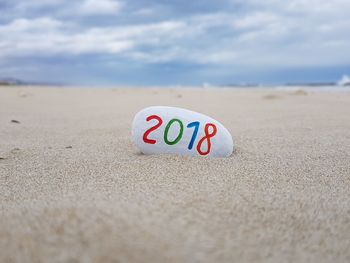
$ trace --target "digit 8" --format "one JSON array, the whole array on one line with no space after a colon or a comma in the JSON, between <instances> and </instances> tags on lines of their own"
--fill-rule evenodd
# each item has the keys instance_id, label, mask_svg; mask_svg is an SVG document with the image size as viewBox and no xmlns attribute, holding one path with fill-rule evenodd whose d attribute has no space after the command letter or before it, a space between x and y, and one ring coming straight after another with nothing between
<instances>
[{"instance_id":1,"label":"digit 8","mask_svg":"<svg viewBox=\"0 0 350 263\"><path fill-rule=\"evenodd\" d=\"M197 147L197 150L199 154L204 156L209 154L211 149L211 143L210 138L214 137L215 136L217 132L217 128L215 124L210 123L206 123L204 131L205 131L205 136L199 140ZM201 149L201 147L203 143L206 139L207 141L207 146L208 144L207 150L203 152ZM209 128L210 126L213 130L210 134L209 132Z\"/></svg>"}]
</instances>

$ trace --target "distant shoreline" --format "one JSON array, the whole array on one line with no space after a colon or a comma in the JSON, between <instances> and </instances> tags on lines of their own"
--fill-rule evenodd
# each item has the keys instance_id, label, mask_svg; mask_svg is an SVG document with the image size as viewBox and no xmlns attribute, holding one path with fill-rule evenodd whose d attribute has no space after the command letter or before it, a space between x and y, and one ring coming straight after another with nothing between
<instances>
[{"instance_id":1,"label":"distant shoreline","mask_svg":"<svg viewBox=\"0 0 350 263\"><path fill-rule=\"evenodd\" d=\"M303 90L313 92L321 91L322 92L346 92L350 91L350 86L330 85L275 85L245 86L238 85L236 86L204 86L182 86L178 85L170 86L123 86L119 85L113 86L107 86L85 85L64 85L24 84L15 84L1 83L0 81L0 88L19 88L28 89L32 88L51 89L59 88L60 89L107 89L105 90L112 89L139 89L144 90L159 89L199 89L206 90L215 89L219 90L222 89L229 90L227 89L248 90L275 90L288 91Z\"/></svg>"}]
</instances>

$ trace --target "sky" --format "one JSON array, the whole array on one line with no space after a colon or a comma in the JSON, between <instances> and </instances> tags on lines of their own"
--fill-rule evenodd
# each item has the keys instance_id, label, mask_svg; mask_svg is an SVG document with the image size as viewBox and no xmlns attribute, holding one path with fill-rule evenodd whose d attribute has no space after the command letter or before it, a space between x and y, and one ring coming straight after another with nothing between
<instances>
[{"instance_id":1,"label":"sky","mask_svg":"<svg viewBox=\"0 0 350 263\"><path fill-rule=\"evenodd\" d=\"M0 0L0 78L11 77L29 81L79 85L173 86L182 85L222 85L234 83L253 83L270 84L337 81L343 74L350 74L350 0L203 0L176 0L170 1L134 0Z\"/></svg>"}]
</instances>

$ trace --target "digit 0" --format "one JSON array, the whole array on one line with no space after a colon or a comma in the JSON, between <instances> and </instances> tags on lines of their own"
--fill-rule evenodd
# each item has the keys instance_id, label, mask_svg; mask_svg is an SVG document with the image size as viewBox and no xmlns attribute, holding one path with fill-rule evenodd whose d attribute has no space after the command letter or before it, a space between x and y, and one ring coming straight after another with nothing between
<instances>
[{"instance_id":1,"label":"digit 0","mask_svg":"<svg viewBox=\"0 0 350 263\"><path fill-rule=\"evenodd\" d=\"M165 129L164 135L164 139L165 143L169 145L173 145L179 142L183 134L183 123L178 119L174 119L170 120ZM178 122L180 126L180 130L178 135L175 139L174 141L169 141L168 138L168 133L171 126L174 122Z\"/></svg>"},{"instance_id":2,"label":"digit 0","mask_svg":"<svg viewBox=\"0 0 350 263\"><path fill-rule=\"evenodd\" d=\"M158 121L158 123L150 128L144 133L143 137L143 141L148 144L155 144L156 142L157 141L153 139L149 139L148 136L149 134L157 129L162 125L163 121L159 116L155 115L152 115L148 117L147 116L146 121L150 121L153 120L153 119Z\"/></svg>"},{"instance_id":3,"label":"digit 0","mask_svg":"<svg viewBox=\"0 0 350 263\"><path fill-rule=\"evenodd\" d=\"M197 146L197 150L199 154L204 156L205 155L209 154L211 149L211 141L210 139L215 136L217 132L217 128L215 124L209 123L205 125L205 136L199 141ZM206 151L202 151L201 149L202 145L205 140L207 140L207 149ZM209 127L211 127L213 129L211 133L209 133Z\"/></svg>"}]
</instances>

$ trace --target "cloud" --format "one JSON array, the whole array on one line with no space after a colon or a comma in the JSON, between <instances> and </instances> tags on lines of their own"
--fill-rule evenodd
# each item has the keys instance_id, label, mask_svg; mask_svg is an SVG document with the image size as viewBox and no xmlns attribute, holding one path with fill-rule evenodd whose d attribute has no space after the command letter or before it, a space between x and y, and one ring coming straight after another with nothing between
<instances>
[{"instance_id":1,"label":"cloud","mask_svg":"<svg viewBox=\"0 0 350 263\"><path fill-rule=\"evenodd\" d=\"M108 32L94 29L89 29L82 33L73 31L73 26L51 18L41 18L37 19L18 19L6 25L0 26L0 35L8 37L0 39L0 46L2 50L0 57L13 56L18 57L32 55L34 54L38 56L48 55L63 54L101 53L117 53L129 48L132 46L132 42L124 39L119 39L113 35L108 35Z\"/></svg>"},{"instance_id":2,"label":"cloud","mask_svg":"<svg viewBox=\"0 0 350 263\"><path fill-rule=\"evenodd\" d=\"M48 17L29 19L17 19L7 24L0 26L0 35L6 35L6 38L0 38L1 56L16 56L36 54L39 50L41 55L68 54L118 54L125 58L144 63L161 63L175 61L204 64L263 64L275 66L283 60L285 65L298 65L346 63L350 57L343 52L350 41L350 37L343 32L350 26L350 19L344 19L314 23L306 18L302 19L302 26L299 17L282 15L270 10L253 12L242 14L235 14L224 12L212 14L196 15L187 18L132 25L85 27L75 23L66 22Z\"/></svg>"},{"instance_id":3,"label":"cloud","mask_svg":"<svg viewBox=\"0 0 350 263\"><path fill-rule=\"evenodd\" d=\"M40 8L48 6L56 7L57 6L65 3L65 0L19 0L21 1L17 1L16 6L17 9L26 9L30 8L31 9L36 8Z\"/></svg>"},{"instance_id":4,"label":"cloud","mask_svg":"<svg viewBox=\"0 0 350 263\"><path fill-rule=\"evenodd\" d=\"M89 28L84 30L76 29L74 25L50 18L40 18L38 19L17 19L8 24L0 26L0 34L8 37L0 39L0 46L2 50L0 57L13 56L23 56L36 54L39 56L61 54L92 54L96 53L105 54L117 54L137 46L146 45L159 45L164 37L170 39L175 38L179 35L183 35L179 29L186 27L182 22L163 22L145 25L104 27Z\"/></svg>"},{"instance_id":5,"label":"cloud","mask_svg":"<svg viewBox=\"0 0 350 263\"><path fill-rule=\"evenodd\" d=\"M276 0L220 0L213 6L213 1L203 0L200 6L180 0L166 3L151 1L86 0L82 1L54 0L6 0L4 15L0 20L0 59L15 62L15 58L27 58L48 57L55 58L70 57L79 62L89 55L97 60L103 55L126 64L145 65L151 68L165 63L198 65L198 68L224 66L228 68L255 68L276 70L283 67L314 67L336 65L349 65L350 59L348 48L350 44L350 36L347 32L350 27L350 18L347 13L350 8L350 1L346 0L323 1L319 0L292 0L288 1ZM13 68L21 67L13 62Z\"/></svg>"},{"instance_id":6,"label":"cloud","mask_svg":"<svg viewBox=\"0 0 350 263\"><path fill-rule=\"evenodd\" d=\"M240 19L237 19L233 21L233 25L236 29L240 29L242 30L247 29L260 28L260 27L269 25L279 23L281 19L278 15L272 13L264 12L258 12L240 17Z\"/></svg>"},{"instance_id":7,"label":"cloud","mask_svg":"<svg viewBox=\"0 0 350 263\"><path fill-rule=\"evenodd\" d=\"M86 15L96 15L113 14L118 14L122 7L122 3L118 1L114 0L85 0L78 10L78 14L79 13Z\"/></svg>"}]
</instances>

